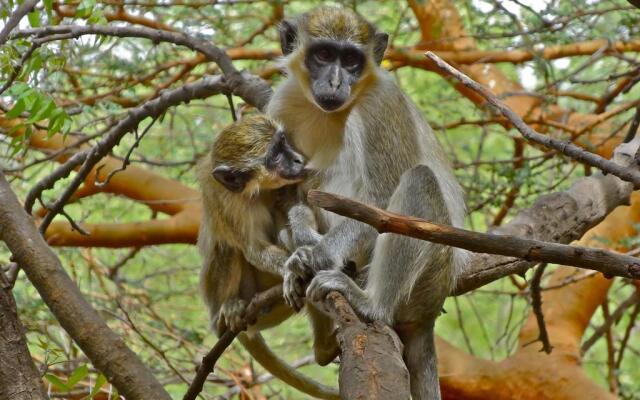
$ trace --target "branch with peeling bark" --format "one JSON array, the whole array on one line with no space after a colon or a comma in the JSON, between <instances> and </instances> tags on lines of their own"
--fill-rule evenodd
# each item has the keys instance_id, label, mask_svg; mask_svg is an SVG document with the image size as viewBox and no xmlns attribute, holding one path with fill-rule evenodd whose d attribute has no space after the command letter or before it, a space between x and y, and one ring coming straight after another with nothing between
<instances>
[{"instance_id":1,"label":"branch with peeling bark","mask_svg":"<svg viewBox=\"0 0 640 400\"><path fill-rule=\"evenodd\" d=\"M330 292L324 302L324 308L336 322L338 327L337 336L341 349L339 378L340 398L346 400L369 399L392 400L403 400L409 398L409 375L402 358L402 345L396 333L388 326L380 322L366 323L361 321L343 296L337 292ZM214 346L204 358L183 400L194 400L202 390L207 377L213 370L217 361L239 332L225 331ZM282 299L282 285L278 285L256 295L246 309L245 319L249 324L255 322L261 310L269 308Z\"/></svg>"}]
</instances>

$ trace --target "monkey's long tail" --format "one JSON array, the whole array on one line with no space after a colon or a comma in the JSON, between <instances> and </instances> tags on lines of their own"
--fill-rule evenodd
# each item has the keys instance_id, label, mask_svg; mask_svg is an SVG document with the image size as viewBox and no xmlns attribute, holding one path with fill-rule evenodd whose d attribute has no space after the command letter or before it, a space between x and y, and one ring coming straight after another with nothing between
<instances>
[{"instance_id":1,"label":"monkey's long tail","mask_svg":"<svg viewBox=\"0 0 640 400\"><path fill-rule=\"evenodd\" d=\"M264 367L267 371L287 384L309 395L322 399L336 400L340 399L339 393L337 389L317 382L299 372L289 365L275 354L269 347L260 333L256 333L252 335L242 334L238 335L238 339L256 361Z\"/></svg>"}]
</instances>

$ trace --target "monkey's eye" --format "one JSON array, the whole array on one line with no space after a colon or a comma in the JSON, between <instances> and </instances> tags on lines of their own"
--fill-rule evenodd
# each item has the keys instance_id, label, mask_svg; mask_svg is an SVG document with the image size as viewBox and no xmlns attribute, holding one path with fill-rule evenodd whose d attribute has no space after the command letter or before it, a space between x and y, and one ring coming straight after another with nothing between
<instances>
[{"instance_id":1,"label":"monkey's eye","mask_svg":"<svg viewBox=\"0 0 640 400\"><path fill-rule=\"evenodd\" d=\"M228 174L223 177L224 181L228 183L236 183L238 179L237 180L237 176L232 174Z\"/></svg>"},{"instance_id":2,"label":"monkey's eye","mask_svg":"<svg viewBox=\"0 0 640 400\"><path fill-rule=\"evenodd\" d=\"M341 58L342 65L346 68L352 68L356 67L360 64L361 60L358 54L357 54L353 52L348 52L344 54L343 54Z\"/></svg>"},{"instance_id":3,"label":"monkey's eye","mask_svg":"<svg viewBox=\"0 0 640 400\"><path fill-rule=\"evenodd\" d=\"M321 62L328 62L333 61L333 57L334 58L332 53L329 49L325 48L321 48L317 50L316 49L315 55L316 59Z\"/></svg>"}]
</instances>

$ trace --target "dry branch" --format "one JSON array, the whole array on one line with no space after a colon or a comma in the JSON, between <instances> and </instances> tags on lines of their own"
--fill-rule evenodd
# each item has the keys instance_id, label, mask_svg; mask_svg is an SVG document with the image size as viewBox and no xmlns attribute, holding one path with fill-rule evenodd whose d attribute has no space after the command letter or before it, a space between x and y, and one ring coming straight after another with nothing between
<instances>
[{"instance_id":1,"label":"dry branch","mask_svg":"<svg viewBox=\"0 0 640 400\"><path fill-rule=\"evenodd\" d=\"M327 296L324 305L338 325L337 337L341 347L339 383L341 400L350 400L368 399L375 400L404 400L410 398L409 387L409 375L402 357L402 344L396 333L388 326L378 321L368 324L360 321L345 298L339 292L330 292Z\"/></svg>"},{"instance_id":2,"label":"dry branch","mask_svg":"<svg viewBox=\"0 0 640 400\"><path fill-rule=\"evenodd\" d=\"M338 338L341 350L341 362L339 379L340 385L340 398L346 400L369 399L392 400L403 400L409 398L409 376L402 358L402 346L400 340L391 328L378 321L368 324L361 322L344 297L339 292L330 292L324 303L324 307L338 325ZM225 331L214 346L203 359L191 384L182 400L195 400L202 389L208 375L213 372L216 362L237 336L237 332ZM256 320L260 312L281 301L283 294L281 284L255 295L245 312L245 320L250 323Z\"/></svg>"},{"instance_id":3,"label":"dry branch","mask_svg":"<svg viewBox=\"0 0 640 400\"><path fill-rule=\"evenodd\" d=\"M549 136L538 133L526 124L521 117L505 104L498 99L489 89L478 83L454 68L437 56L431 52L427 52L425 55L436 64L440 70L452 76L462 83L466 87L481 95L486 101L498 109L526 139L555 150L578 161L586 163L634 184L635 188L640 188L640 172L617 164L598 155L587 151L576 145L570 142L557 140Z\"/></svg>"},{"instance_id":4,"label":"dry branch","mask_svg":"<svg viewBox=\"0 0 640 400\"><path fill-rule=\"evenodd\" d=\"M314 190L308 192L309 203L327 210L365 223L372 226L381 233L394 233L442 244L458 247L478 253L485 253L516 257L530 261L563 264L599 271L608 276L619 276L634 279L640 279L640 260L634 257L599 249L553 243L507 235L478 233L450 226L433 223L422 219L398 214L376 208L342 196Z\"/></svg>"}]
</instances>

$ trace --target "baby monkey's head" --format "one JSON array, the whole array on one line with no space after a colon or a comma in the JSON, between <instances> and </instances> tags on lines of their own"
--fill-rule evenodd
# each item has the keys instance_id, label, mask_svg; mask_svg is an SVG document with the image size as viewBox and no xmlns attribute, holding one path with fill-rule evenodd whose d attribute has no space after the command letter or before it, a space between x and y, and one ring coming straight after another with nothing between
<instances>
[{"instance_id":1,"label":"baby monkey's head","mask_svg":"<svg viewBox=\"0 0 640 400\"><path fill-rule=\"evenodd\" d=\"M213 145L211 154L213 167L212 174L215 179L227 189L235 193L243 193L251 195L260 191L277 189L286 185L297 183L305 178L305 158L288 143L284 129L275 121L266 115L262 114L253 114L245 117L224 129L217 137Z\"/></svg>"}]
</instances>

